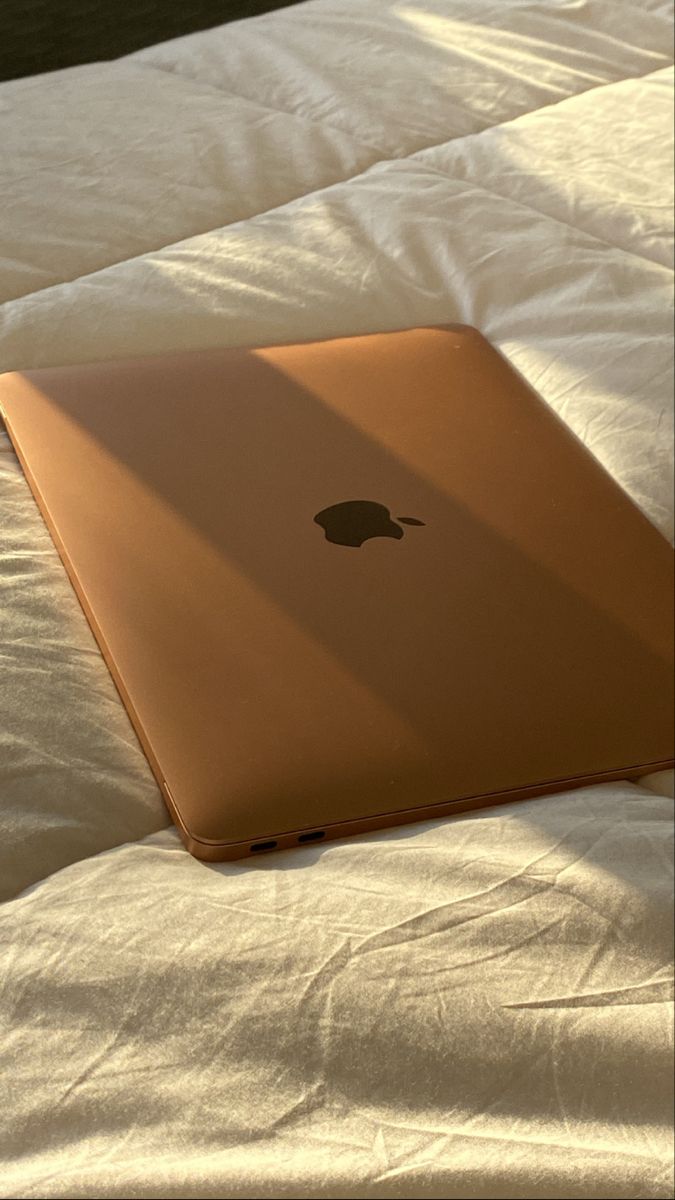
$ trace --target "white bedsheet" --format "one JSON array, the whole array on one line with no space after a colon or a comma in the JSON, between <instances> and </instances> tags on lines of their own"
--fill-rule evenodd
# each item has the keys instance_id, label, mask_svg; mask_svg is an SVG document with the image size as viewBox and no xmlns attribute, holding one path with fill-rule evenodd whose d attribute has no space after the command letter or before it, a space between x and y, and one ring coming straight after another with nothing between
<instances>
[{"instance_id":1,"label":"white bedsheet","mask_svg":"<svg viewBox=\"0 0 675 1200\"><path fill-rule=\"evenodd\" d=\"M205 866L183 850L4 434L0 434L0 665L0 836L4 1107L0 1195L8 1197L667 1197L672 1195L672 858L672 779L663 774L233 865ZM284 341L458 320L479 326L584 440L667 537L673 533L671 375L672 46L669 3L645 0L317 0L158 46L123 59L0 86L0 367L10 369L208 346Z\"/></svg>"}]
</instances>

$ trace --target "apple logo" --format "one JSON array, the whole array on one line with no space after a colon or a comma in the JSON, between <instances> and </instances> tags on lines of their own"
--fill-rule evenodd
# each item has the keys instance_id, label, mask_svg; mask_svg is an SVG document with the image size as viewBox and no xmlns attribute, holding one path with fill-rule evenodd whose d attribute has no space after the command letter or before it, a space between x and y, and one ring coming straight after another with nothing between
<instances>
[{"instance_id":1,"label":"apple logo","mask_svg":"<svg viewBox=\"0 0 675 1200\"><path fill-rule=\"evenodd\" d=\"M382 537L400 540L405 534L399 523L391 517L389 509L380 503L366 500L351 500L332 505L315 514L314 521L324 529L326 540L339 545L358 547L371 538ZM415 526L424 526L425 522L411 517L400 517L396 519L403 524Z\"/></svg>"}]
</instances>

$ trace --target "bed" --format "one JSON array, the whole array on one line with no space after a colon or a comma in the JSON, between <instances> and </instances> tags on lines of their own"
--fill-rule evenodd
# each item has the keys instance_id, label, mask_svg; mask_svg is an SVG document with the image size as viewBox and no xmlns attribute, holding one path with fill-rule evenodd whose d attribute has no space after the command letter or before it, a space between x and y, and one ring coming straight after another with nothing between
<instances>
[{"instance_id":1,"label":"bed","mask_svg":"<svg viewBox=\"0 0 675 1200\"><path fill-rule=\"evenodd\" d=\"M667 1197L672 1195L672 772L596 787L235 864L200 864L183 849L4 433L0 433L0 709L2 1057L5 1092L0 1193L4 1197ZM312 0L297 6L161 44L122 58L1 85L0 366L7 370L211 346L262 344L457 321L478 326L582 439L668 539L673 537L671 376L672 34L669 2L648 0Z\"/></svg>"}]
</instances>

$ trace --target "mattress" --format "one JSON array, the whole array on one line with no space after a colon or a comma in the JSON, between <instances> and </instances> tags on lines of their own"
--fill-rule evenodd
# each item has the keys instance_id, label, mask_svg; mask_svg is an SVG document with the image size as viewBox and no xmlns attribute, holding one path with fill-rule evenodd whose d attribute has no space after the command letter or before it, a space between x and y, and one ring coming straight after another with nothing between
<instances>
[{"instance_id":1,"label":"mattress","mask_svg":"<svg viewBox=\"0 0 675 1200\"><path fill-rule=\"evenodd\" d=\"M200 864L183 849L4 433L0 435L1 545L0 810L3 1106L0 1193L4 1197L667 1197L672 1195L672 772L619 782L234 864ZM673 538L671 5L651 0L312 0L303 4L152 47L128 57L1 85L0 366L6 370L213 346L272 343L457 321L478 326L576 433L666 537Z\"/></svg>"}]
</instances>

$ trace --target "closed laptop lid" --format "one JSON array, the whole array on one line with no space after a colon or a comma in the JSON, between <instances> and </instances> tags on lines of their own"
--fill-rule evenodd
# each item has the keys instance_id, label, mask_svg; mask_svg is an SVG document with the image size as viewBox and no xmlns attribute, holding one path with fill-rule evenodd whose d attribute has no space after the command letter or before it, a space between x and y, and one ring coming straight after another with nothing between
<instances>
[{"instance_id":1,"label":"closed laptop lid","mask_svg":"<svg viewBox=\"0 0 675 1200\"><path fill-rule=\"evenodd\" d=\"M475 330L464 327L430 328L261 349L228 349L3 375L0 400L16 448L158 778L169 796L184 834L204 843L242 844L275 834L408 810L436 803L661 764L672 757L672 549L571 432Z\"/></svg>"}]
</instances>

